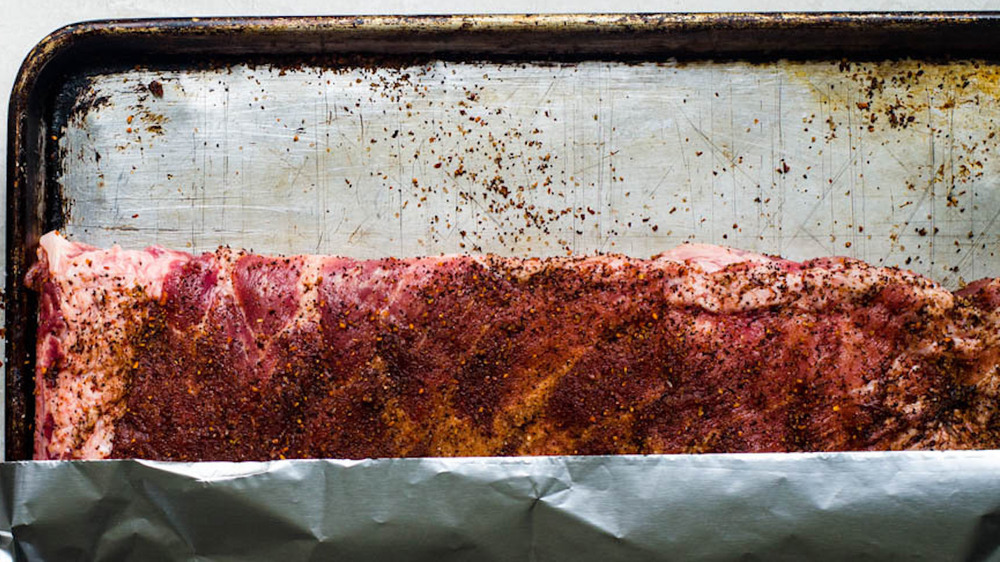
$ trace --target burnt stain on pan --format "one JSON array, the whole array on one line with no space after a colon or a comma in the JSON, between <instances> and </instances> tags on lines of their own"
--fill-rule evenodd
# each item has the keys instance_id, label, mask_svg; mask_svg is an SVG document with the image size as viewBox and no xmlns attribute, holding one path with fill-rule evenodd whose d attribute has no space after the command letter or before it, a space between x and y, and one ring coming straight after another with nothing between
<instances>
[{"instance_id":1,"label":"burnt stain on pan","mask_svg":"<svg viewBox=\"0 0 1000 562\"><path fill-rule=\"evenodd\" d=\"M164 125L170 120L165 114L151 110L158 102L164 98L165 93L162 79L154 79L147 83L140 83L135 85L134 90L137 95L137 103L131 107L134 111L134 116L140 120L131 132L137 133L141 130L156 136L164 135Z\"/></svg>"},{"instance_id":2,"label":"burnt stain on pan","mask_svg":"<svg viewBox=\"0 0 1000 562\"><path fill-rule=\"evenodd\" d=\"M152 80L148 85L148 90L154 97L159 98L163 98L164 93L162 84L156 80Z\"/></svg>"}]
</instances>

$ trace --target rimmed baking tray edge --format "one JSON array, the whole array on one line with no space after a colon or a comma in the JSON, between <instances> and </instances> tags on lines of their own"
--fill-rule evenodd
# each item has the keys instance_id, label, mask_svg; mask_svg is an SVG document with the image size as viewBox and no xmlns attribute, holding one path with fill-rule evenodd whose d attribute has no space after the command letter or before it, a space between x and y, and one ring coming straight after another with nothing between
<instances>
[{"instance_id":1,"label":"rimmed baking tray edge","mask_svg":"<svg viewBox=\"0 0 1000 562\"><path fill-rule=\"evenodd\" d=\"M290 60L320 65L326 57L353 55L377 57L396 56L457 59L584 60L740 59L749 60L929 57L938 58L966 57L993 58L1000 56L1000 15L994 13L789 13L753 14L667 14L307 17L209 18L93 21L64 26L41 41L23 61L10 98L8 136L5 327L5 460L32 458L35 323L36 299L24 286L24 276L33 261L39 235L64 224L60 187L47 163L57 159L60 117L52 112L66 82L76 76L144 64L223 65L238 61L288 64Z\"/></svg>"}]
</instances>

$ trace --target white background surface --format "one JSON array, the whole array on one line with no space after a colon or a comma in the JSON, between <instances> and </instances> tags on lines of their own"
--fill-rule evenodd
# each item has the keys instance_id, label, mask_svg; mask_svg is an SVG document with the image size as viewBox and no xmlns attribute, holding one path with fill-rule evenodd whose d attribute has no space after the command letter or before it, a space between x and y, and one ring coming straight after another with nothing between
<instances>
[{"instance_id":1,"label":"white background surface","mask_svg":"<svg viewBox=\"0 0 1000 562\"><path fill-rule=\"evenodd\" d=\"M171 1L133 0L1 0L0 5L0 83L0 91L5 117L0 123L0 136L3 140L0 156L6 164L7 134L6 110L14 79L21 62L33 46L52 31L70 23L93 19L249 15L333 15L511 13L673 12L851 11L981 11L1000 10L1000 0L965 0L958 2L943 2L939 0L751 0L713 0L709 1L675 0L479 0L472 2L457 0L382 0L371 2L340 0L177 0Z\"/></svg>"}]
</instances>

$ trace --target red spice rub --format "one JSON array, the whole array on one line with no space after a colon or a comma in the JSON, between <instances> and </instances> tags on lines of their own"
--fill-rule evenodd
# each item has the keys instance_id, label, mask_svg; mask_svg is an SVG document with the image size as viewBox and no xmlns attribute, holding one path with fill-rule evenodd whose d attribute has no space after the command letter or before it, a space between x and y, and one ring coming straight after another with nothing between
<instances>
[{"instance_id":1,"label":"red spice rub","mask_svg":"<svg viewBox=\"0 0 1000 562\"><path fill-rule=\"evenodd\" d=\"M155 249L138 252L94 249L49 237L30 283L43 293L39 337L39 404L36 458L132 457L180 460L236 460L290 458L856 450L916 448L992 448L998 445L996 394L998 319L991 281L976 285L957 296L912 273L836 258L797 263L713 247L686 247L646 261L618 256L538 260L456 257L364 261L321 256L266 257L223 249L196 257Z\"/></svg>"}]
</instances>

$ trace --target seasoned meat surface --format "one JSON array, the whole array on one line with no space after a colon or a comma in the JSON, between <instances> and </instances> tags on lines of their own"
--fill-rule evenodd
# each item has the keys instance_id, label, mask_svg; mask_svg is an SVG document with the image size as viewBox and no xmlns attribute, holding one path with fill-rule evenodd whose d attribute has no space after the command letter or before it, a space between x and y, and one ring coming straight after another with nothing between
<instances>
[{"instance_id":1,"label":"seasoned meat surface","mask_svg":"<svg viewBox=\"0 0 1000 562\"><path fill-rule=\"evenodd\" d=\"M611 256L535 259L457 256L369 260L314 256L270 257L223 248L197 256L155 247L144 250L99 249L45 234L27 283L39 292L35 459L122 458L183 460L243 460L306 457L380 457L996 448L1000 439L996 402L1000 287L993 279L976 282L955 294L918 275L845 258L823 258L800 263L713 246L685 245L650 259Z\"/></svg>"}]
</instances>

